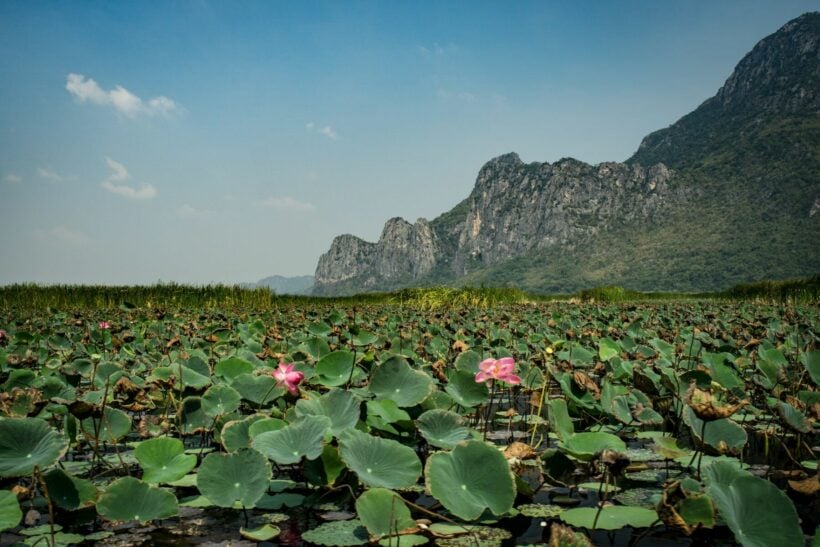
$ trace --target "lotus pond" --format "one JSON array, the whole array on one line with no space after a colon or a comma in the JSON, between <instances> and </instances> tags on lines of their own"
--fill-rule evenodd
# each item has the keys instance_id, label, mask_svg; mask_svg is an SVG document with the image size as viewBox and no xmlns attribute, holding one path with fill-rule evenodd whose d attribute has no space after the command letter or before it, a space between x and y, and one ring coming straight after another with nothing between
<instances>
[{"instance_id":1,"label":"lotus pond","mask_svg":"<svg viewBox=\"0 0 820 547\"><path fill-rule=\"evenodd\" d=\"M365 545L703 545L798 546L818 541L820 362L816 307L675 302L609 305L553 303L432 311L397 305L288 305L263 311L124 308L94 312L0 312L0 542L4 545L181 545L198 544Z\"/></svg>"}]
</instances>

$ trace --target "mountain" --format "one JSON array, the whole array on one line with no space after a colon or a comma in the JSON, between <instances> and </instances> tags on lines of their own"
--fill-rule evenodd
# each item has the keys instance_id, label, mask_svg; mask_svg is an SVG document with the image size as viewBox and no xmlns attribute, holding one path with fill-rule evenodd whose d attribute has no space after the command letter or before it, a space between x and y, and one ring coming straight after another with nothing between
<instances>
[{"instance_id":1,"label":"mountain","mask_svg":"<svg viewBox=\"0 0 820 547\"><path fill-rule=\"evenodd\" d=\"M274 275L260 280L253 284L254 287L266 287L278 294L301 295L310 294L314 285L314 276L307 275L303 276L287 277L278 275Z\"/></svg>"},{"instance_id":2,"label":"mountain","mask_svg":"<svg viewBox=\"0 0 820 547\"><path fill-rule=\"evenodd\" d=\"M594 166L567 157L554 163L524 163L514 152L497 157L481 167L471 196L431 222L420 218L414 225L400 218L388 219L378 242L368 242L351 235L338 236L317 264L314 294L344 294L432 284L515 286L539 292L568 292L592 286L615 284L638 290L709 291L759 279L807 276L820 272L820 134L820 13L807 13L760 41L740 62L717 94L669 127L645 136L636 153L624 163L606 162Z\"/></svg>"}]
</instances>

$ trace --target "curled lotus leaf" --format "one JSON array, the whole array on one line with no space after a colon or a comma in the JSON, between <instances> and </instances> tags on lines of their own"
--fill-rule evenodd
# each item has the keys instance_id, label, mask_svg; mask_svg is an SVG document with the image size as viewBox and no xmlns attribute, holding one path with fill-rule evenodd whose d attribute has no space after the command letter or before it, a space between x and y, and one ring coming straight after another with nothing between
<instances>
[{"instance_id":1,"label":"curled lotus leaf","mask_svg":"<svg viewBox=\"0 0 820 547\"><path fill-rule=\"evenodd\" d=\"M704 421L711 421L729 417L749 403L746 399L734 404L728 404L717 400L711 392L702 390L701 391L693 381L686 393L685 399L687 404L694 412L697 417Z\"/></svg>"}]
</instances>

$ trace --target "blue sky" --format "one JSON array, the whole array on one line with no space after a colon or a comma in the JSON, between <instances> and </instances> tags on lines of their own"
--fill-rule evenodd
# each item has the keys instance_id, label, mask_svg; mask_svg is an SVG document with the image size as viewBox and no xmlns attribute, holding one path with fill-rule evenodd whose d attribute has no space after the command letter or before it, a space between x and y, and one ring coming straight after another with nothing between
<instances>
[{"instance_id":1,"label":"blue sky","mask_svg":"<svg viewBox=\"0 0 820 547\"><path fill-rule=\"evenodd\" d=\"M480 166L492 157L514 150L526 161L554 161L568 155L591 163L626 160L647 133L669 125L715 93L744 54L787 21L818 6L809 1L433 2L39 2L7 0L0 3L0 284L16 282L136 284L160 280L193 283L252 281L273 274L309 274L336 234L349 233L374 241L390 216L434 218L468 196Z\"/></svg>"}]
</instances>

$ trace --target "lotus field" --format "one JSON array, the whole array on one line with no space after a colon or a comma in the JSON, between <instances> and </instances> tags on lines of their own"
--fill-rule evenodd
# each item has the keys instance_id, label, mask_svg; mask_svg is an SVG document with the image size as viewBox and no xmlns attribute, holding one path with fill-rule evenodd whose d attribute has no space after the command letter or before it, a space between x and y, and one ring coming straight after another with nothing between
<instances>
[{"instance_id":1,"label":"lotus field","mask_svg":"<svg viewBox=\"0 0 820 547\"><path fill-rule=\"evenodd\" d=\"M168 545L209 544L356 545L692 545L803 546L818 533L820 374L816 306L680 302L599 304L559 302L429 310L414 306L329 301L267 308L169 309L123 307L100 311L0 311L0 542L4 545Z\"/></svg>"}]
</instances>

